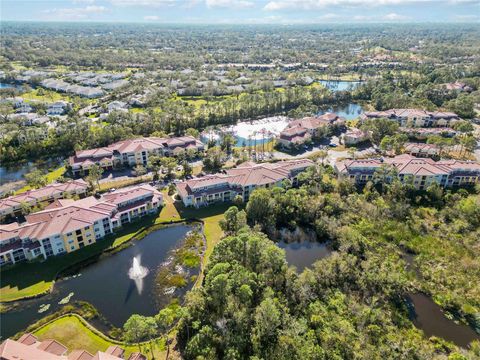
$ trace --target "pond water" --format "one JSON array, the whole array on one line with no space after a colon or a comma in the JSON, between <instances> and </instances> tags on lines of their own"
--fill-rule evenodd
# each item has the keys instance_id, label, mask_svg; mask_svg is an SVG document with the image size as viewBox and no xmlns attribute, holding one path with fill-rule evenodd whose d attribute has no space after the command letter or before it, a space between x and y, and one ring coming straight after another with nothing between
<instances>
[{"instance_id":1,"label":"pond water","mask_svg":"<svg viewBox=\"0 0 480 360\"><path fill-rule=\"evenodd\" d=\"M459 346L466 348L471 341L475 340L480 340L480 335L475 332L472 328L466 325L455 322L445 316L441 309L431 298L424 294L420 293L413 293L408 295L407 301L409 305L410 316L415 326L423 331L427 337L434 336L439 337L452 342Z\"/></svg>"},{"instance_id":2,"label":"pond water","mask_svg":"<svg viewBox=\"0 0 480 360\"><path fill-rule=\"evenodd\" d=\"M321 84L331 91L335 92L340 91L352 90L358 87L363 82L359 81L348 81L326 80L320 80L319 83Z\"/></svg>"},{"instance_id":3,"label":"pond water","mask_svg":"<svg viewBox=\"0 0 480 360\"><path fill-rule=\"evenodd\" d=\"M180 246L186 234L194 228L188 225L178 225L160 229L153 232L140 241L133 242L132 246L105 258L80 270L78 274L66 279L59 280L55 285L52 293L46 296L21 302L18 309L1 315L1 337L5 338L25 329L28 325L57 310L62 307L57 303L73 292L74 294L69 301L86 301L92 304L108 322L117 327L121 327L131 314L153 315L170 302L173 297L181 297L190 289L191 285L176 290L170 295L156 294L155 289L155 278L158 270L167 259L171 250ZM129 272L135 256L139 256L141 266L148 268L149 272L142 280L140 285L129 277ZM42 304L50 304L48 311L37 313ZM189 276L198 274L198 269L190 270ZM100 329L107 330L99 324L94 323Z\"/></svg>"},{"instance_id":4,"label":"pond water","mask_svg":"<svg viewBox=\"0 0 480 360\"><path fill-rule=\"evenodd\" d=\"M60 166L62 159L49 159L47 160L43 160L36 163L31 162L20 164L14 164L7 166L0 166L0 185L3 185L7 183L22 180L24 175L37 169L44 170L46 171L48 168L53 167Z\"/></svg>"},{"instance_id":5,"label":"pond water","mask_svg":"<svg viewBox=\"0 0 480 360\"><path fill-rule=\"evenodd\" d=\"M14 88L19 89L23 86L16 84L4 83L0 82L0 89L7 88Z\"/></svg>"},{"instance_id":6,"label":"pond water","mask_svg":"<svg viewBox=\"0 0 480 360\"><path fill-rule=\"evenodd\" d=\"M336 113L339 116L343 117L348 120L351 120L355 119L363 113L363 109L360 104L352 103L346 104L341 104L328 107L321 109L317 114L320 115L330 112Z\"/></svg>"},{"instance_id":7,"label":"pond water","mask_svg":"<svg viewBox=\"0 0 480 360\"><path fill-rule=\"evenodd\" d=\"M299 272L303 271L305 268L309 268L317 261L331 255L332 251L329 247L329 243L310 242L312 241L294 242L288 243L284 241L277 242L277 246L285 250L286 254L286 259L289 265L295 266Z\"/></svg>"},{"instance_id":8,"label":"pond water","mask_svg":"<svg viewBox=\"0 0 480 360\"><path fill-rule=\"evenodd\" d=\"M23 179L23 175L35 169L33 163L27 163L27 164L16 166L10 166L8 167L0 166L0 185L10 182L18 181Z\"/></svg>"}]
</instances>

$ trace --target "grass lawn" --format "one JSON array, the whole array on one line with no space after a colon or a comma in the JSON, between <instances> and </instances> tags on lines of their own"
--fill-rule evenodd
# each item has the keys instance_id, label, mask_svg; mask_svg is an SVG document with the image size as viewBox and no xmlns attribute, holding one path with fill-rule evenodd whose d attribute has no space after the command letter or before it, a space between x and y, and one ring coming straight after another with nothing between
<instances>
[{"instance_id":1,"label":"grass lawn","mask_svg":"<svg viewBox=\"0 0 480 360\"><path fill-rule=\"evenodd\" d=\"M63 175L65 172L65 167L63 166L53 171L46 174L47 183L49 184L53 182ZM17 191L16 194L20 194L25 192L32 189L31 188L29 185L27 185Z\"/></svg>"},{"instance_id":2,"label":"grass lawn","mask_svg":"<svg viewBox=\"0 0 480 360\"><path fill-rule=\"evenodd\" d=\"M97 351L105 351L110 345L120 345L126 352L124 356L127 360L132 352L139 352L139 346L129 346L115 342L95 332L86 325L79 317L73 315L59 318L36 331L34 333L40 340L53 339L57 340L67 347L70 352L76 349L84 349L94 355ZM153 347L155 358L159 359L163 357L164 345L164 341L156 340ZM143 354L148 355L148 358L151 359L150 346L143 343L140 347Z\"/></svg>"}]
</instances>

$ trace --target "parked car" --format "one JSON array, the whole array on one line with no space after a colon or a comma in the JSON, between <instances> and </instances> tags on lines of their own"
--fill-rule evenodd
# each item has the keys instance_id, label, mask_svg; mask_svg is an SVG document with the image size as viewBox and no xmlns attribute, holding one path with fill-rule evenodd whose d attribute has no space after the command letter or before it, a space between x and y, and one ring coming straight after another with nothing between
<instances>
[{"instance_id":1,"label":"parked car","mask_svg":"<svg viewBox=\"0 0 480 360\"><path fill-rule=\"evenodd\" d=\"M330 147L334 147L332 148L339 146L337 144L333 143L329 143L328 147L329 146Z\"/></svg>"}]
</instances>

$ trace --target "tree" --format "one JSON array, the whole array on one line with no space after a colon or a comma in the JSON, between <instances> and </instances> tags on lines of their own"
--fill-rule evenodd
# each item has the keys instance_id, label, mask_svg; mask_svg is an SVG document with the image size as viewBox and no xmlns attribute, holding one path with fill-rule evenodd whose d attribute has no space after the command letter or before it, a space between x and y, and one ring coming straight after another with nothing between
<instances>
[{"instance_id":1,"label":"tree","mask_svg":"<svg viewBox=\"0 0 480 360\"><path fill-rule=\"evenodd\" d=\"M22 201L20 204L22 214L25 215L27 215L31 213L32 209L32 207L28 202Z\"/></svg>"},{"instance_id":2,"label":"tree","mask_svg":"<svg viewBox=\"0 0 480 360\"><path fill-rule=\"evenodd\" d=\"M161 159L161 164L164 169L166 172L166 174L167 178L171 178L175 169L177 166L177 162L175 158L169 157L164 157L162 158Z\"/></svg>"},{"instance_id":3,"label":"tree","mask_svg":"<svg viewBox=\"0 0 480 360\"><path fill-rule=\"evenodd\" d=\"M252 225L260 225L263 230L271 229L275 223L275 203L271 196L270 191L264 188L259 188L254 190L250 196L246 209L247 217L249 221Z\"/></svg>"},{"instance_id":4,"label":"tree","mask_svg":"<svg viewBox=\"0 0 480 360\"><path fill-rule=\"evenodd\" d=\"M126 341L132 344L137 343L139 347L139 350L141 350L140 346L140 342L144 340L149 340L152 353L153 357L153 350L151 341L157 333L157 323L153 317L147 317L136 314L134 314L126 321L123 327L124 331L124 336Z\"/></svg>"},{"instance_id":5,"label":"tree","mask_svg":"<svg viewBox=\"0 0 480 360\"><path fill-rule=\"evenodd\" d=\"M197 129L191 128L189 128L185 131L186 135L187 135L197 138L199 138L200 133Z\"/></svg>"},{"instance_id":6,"label":"tree","mask_svg":"<svg viewBox=\"0 0 480 360\"><path fill-rule=\"evenodd\" d=\"M94 190L99 188L99 180L101 179L103 172L103 168L96 164L95 164L90 167L88 171L88 175L86 179L89 184L90 187Z\"/></svg>"},{"instance_id":7,"label":"tree","mask_svg":"<svg viewBox=\"0 0 480 360\"><path fill-rule=\"evenodd\" d=\"M397 122L393 120L382 118L377 119L367 119L364 123L360 128L361 130L371 132L371 138L373 143L379 145L383 138L388 135L392 135L396 133L399 126Z\"/></svg>"},{"instance_id":8,"label":"tree","mask_svg":"<svg viewBox=\"0 0 480 360\"><path fill-rule=\"evenodd\" d=\"M182 168L182 177L185 178L186 178L192 175L193 171L193 169L189 162L186 160L185 160L181 162Z\"/></svg>"},{"instance_id":9,"label":"tree","mask_svg":"<svg viewBox=\"0 0 480 360\"><path fill-rule=\"evenodd\" d=\"M137 165L134 167L134 171L137 176L142 176L146 174L146 170L144 166L142 165Z\"/></svg>"},{"instance_id":10,"label":"tree","mask_svg":"<svg viewBox=\"0 0 480 360\"><path fill-rule=\"evenodd\" d=\"M227 235L236 233L247 224L246 215L245 211L239 211L236 206L231 206L224 214L224 218L220 222L220 226Z\"/></svg>"},{"instance_id":11,"label":"tree","mask_svg":"<svg viewBox=\"0 0 480 360\"><path fill-rule=\"evenodd\" d=\"M220 146L222 150L226 152L227 154L231 154L233 147L235 144L235 139L232 134L227 133L225 134L223 134L223 136L221 138Z\"/></svg>"},{"instance_id":12,"label":"tree","mask_svg":"<svg viewBox=\"0 0 480 360\"><path fill-rule=\"evenodd\" d=\"M170 348L169 340L168 337L168 333L171 328L174 324L183 314L183 308L176 303L173 303L168 306L160 311L155 317L156 324L161 334L162 334L166 337L166 341L167 349L166 359L168 359Z\"/></svg>"},{"instance_id":13,"label":"tree","mask_svg":"<svg viewBox=\"0 0 480 360\"><path fill-rule=\"evenodd\" d=\"M25 175L24 176L29 186L35 189L45 186L47 184L47 180L46 178L40 170L35 170Z\"/></svg>"}]
</instances>

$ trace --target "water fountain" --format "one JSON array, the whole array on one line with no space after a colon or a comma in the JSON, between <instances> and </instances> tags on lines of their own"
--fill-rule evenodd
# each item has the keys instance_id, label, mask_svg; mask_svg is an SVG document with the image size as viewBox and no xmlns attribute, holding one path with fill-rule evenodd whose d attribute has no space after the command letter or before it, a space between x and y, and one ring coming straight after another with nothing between
<instances>
[{"instance_id":1,"label":"water fountain","mask_svg":"<svg viewBox=\"0 0 480 360\"><path fill-rule=\"evenodd\" d=\"M129 278L135 281L138 293L141 294L143 290L143 279L147 276L149 272L147 268L142 266L141 265L141 260L140 255L138 255L134 257L132 261L132 265L128 272Z\"/></svg>"}]
</instances>

